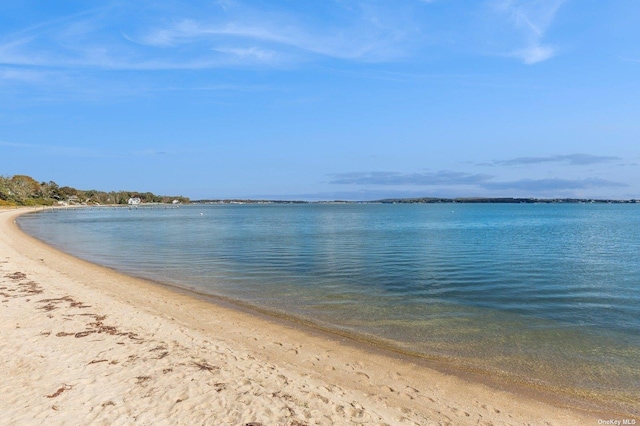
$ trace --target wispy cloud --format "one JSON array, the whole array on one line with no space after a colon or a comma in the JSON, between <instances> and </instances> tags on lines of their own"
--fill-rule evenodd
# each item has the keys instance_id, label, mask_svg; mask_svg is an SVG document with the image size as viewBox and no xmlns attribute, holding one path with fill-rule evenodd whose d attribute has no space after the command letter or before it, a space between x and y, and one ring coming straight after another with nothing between
<instances>
[{"instance_id":1,"label":"wispy cloud","mask_svg":"<svg viewBox=\"0 0 640 426\"><path fill-rule=\"evenodd\" d=\"M452 171L445 171L421 173L411 173L379 172L361 172L333 174L329 183L333 184L375 187L422 187L431 190L441 190L446 187L450 191L459 191L463 187L489 191L494 193L498 191L506 191L530 194L556 194L570 191L603 188L616 188L627 187L627 184L594 177L579 179L553 178L531 179L499 180L496 176ZM532 164L527 161L550 161L541 157L539 158L522 158L517 160L524 162L519 164ZM582 161L574 158L573 161Z\"/></svg>"},{"instance_id":2,"label":"wispy cloud","mask_svg":"<svg viewBox=\"0 0 640 426\"><path fill-rule=\"evenodd\" d=\"M599 164L608 163L621 160L621 157L611 156L601 156L586 154L581 154L577 153L575 154L546 156L540 157L520 157L512 159L494 161L488 165L502 165L506 166L525 165L530 165L546 163L562 163L574 166L581 166Z\"/></svg>"},{"instance_id":3,"label":"wispy cloud","mask_svg":"<svg viewBox=\"0 0 640 426\"><path fill-rule=\"evenodd\" d=\"M541 62L556 56L556 48L551 46L544 46L536 42L529 45L522 49L513 50L512 55L521 59L525 64L529 65Z\"/></svg>"},{"instance_id":4,"label":"wispy cloud","mask_svg":"<svg viewBox=\"0 0 640 426\"><path fill-rule=\"evenodd\" d=\"M180 156L196 156L211 155L211 151L207 149L189 147L183 144L179 145L162 145L129 150L117 150L69 145L37 143L28 143L4 141L0 141L0 150L21 152L27 155L43 155L52 157L71 158L88 158L129 159L133 157L158 157L171 156L171 158L176 158Z\"/></svg>"},{"instance_id":5,"label":"wispy cloud","mask_svg":"<svg viewBox=\"0 0 640 426\"><path fill-rule=\"evenodd\" d=\"M132 155L142 157L148 157L163 156L168 154L168 152L167 151L155 149L151 148L152 149L146 149L132 152Z\"/></svg>"},{"instance_id":6,"label":"wispy cloud","mask_svg":"<svg viewBox=\"0 0 640 426\"><path fill-rule=\"evenodd\" d=\"M210 5L202 10L190 8L157 11L153 8L136 11L134 6L121 6L126 10L118 12L126 15L139 14L142 18L123 22L115 21L110 13L100 9L35 25L0 38L0 65L57 68L93 68L109 70L146 70L203 69L233 66L282 66L324 57L349 61L382 62L405 56L412 41L410 30L398 20L387 18L385 11L369 7L347 7L337 3L321 7L338 9L330 11L342 17L330 23L316 21L313 14L284 10L275 11L265 7L234 2Z\"/></svg>"},{"instance_id":7,"label":"wispy cloud","mask_svg":"<svg viewBox=\"0 0 640 426\"><path fill-rule=\"evenodd\" d=\"M365 189L349 191L321 191L323 192L291 193L286 194L280 193L272 193L250 194L245 198L254 199L287 200L297 200L320 201L332 200L353 201L369 201L386 199L391 198L407 198L434 197L442 197L463 196L468 194L463 192L459 194L451 191L431 191L425 192L425 190L403 190L383 188L376 190Z\"/></svg>"},{"instance_id":8,"label":"wispy cloud","mask_svg":"<svg viewBox=\"0 0 640 426\"><path fill-rule=\"evenodd\" d=\"M558 47L544 42L544 38L558 11L566 0L496 0L491 3L495 10L507 19L510 25L521 34L524 40L524 46L515 49L508 54L519 59L526 64L535 64L550 59L558 54Z\"/></svg>"},{"instance_id":9,"label":"wispy cloud","mask_svg":"<svg viewBox=\"0 0 640 426\"><path fill-rule=\"evenodd\" d=\"M28 151L31 156L35 151L38 155L57 156L67 158L112 158L120 155L113 152L76 146L51 145L39 144L20 143L0 141L0 147L23 151Z\"/></svg>"},{"instance_id":10,"label":"wispy cloud","mask_svg":"<svg viewBox=\"0 0 640 426\"><path fill-rule=\"evenodd\" d=\"M268 56L258 55L260 59L275 59L279 56L292 57L296 52L348 60L383 61L404 55L400 42L407 37L406 30L383 25L377 20L365 19L361 14L353 14L347 23L337 27L311 25L302 18L294 16L248 14L244 13L239 16L224 16L224 19L184 19L128 38L150 46L165 48L194 45L204 43L214 51L240 55L247 57L246 53L268 52Z\"/></svg>"},{"instance_id":11,"label":"wispy cloud","mask_svg":"<svg viewBox=\"0 0 640 426\"><path fill-rule=\"evenodd\" d=\"M575 179L548 178L546 179L523 179L511 181L485 182L481 185L483 188L493 190L523 190L531 192L548 192L572 190L579 190L601 188L614 188L627 187L628 185L623 183L597 178Z\"/></svg>"},{"instance_id":12,"label":"wispy cloud","mask_svg":"<svg viewBox=\"0 0 640 426\"><path fill-rule=\"evenodd\" d=\"M404 185L426 186L441 185L476 185L489 180L493 177L485 174L473 174L461 172L449 171L440 171L438 172L412 173L382 172L360 172L333 174L329 183L336 184L371 185L395 185L399 186Z\"/></svg>"},{"instance_id":13,"label":"wispy cloud","mask_svg":"<svg viewBox=\"0 0 640 426\"><path fill-rule=\"evenodd\" d=\"M14 67L5 67L0 69L0 81L22 82L27 83L37 83L45 81L50 74L51 73L36 70L16 68Z\"/></svg>"}]
</instances>

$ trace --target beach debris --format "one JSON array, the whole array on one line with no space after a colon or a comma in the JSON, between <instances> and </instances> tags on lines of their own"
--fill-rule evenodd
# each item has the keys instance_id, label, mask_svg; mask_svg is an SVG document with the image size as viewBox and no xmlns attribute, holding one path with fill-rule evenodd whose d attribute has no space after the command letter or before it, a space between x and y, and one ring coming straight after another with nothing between
<instances>
[{"instance_id":1,"label":"beach debris","mask_svg":"<svg viewBox=\"0 0 640 426\"><path fill-rule=\"evenodd\" d=\"M37 309L42 309L46 311L51 311L58 308L56 305L61 303L64 302L74 303L75 301L74 299L69 296L66 296L58 298L43 299L36 302L37 303L46 303L46 305L40 307Z\"/></svg>"},{"instance_id":2,"label":"beach debris","mask_svg":"<svg viewBox=\"0 0 640 426\"><path fill-rule=\"evenodd\" d=\"M58 308L52 304L48 304L43 306L38 308L38 309L42 309L46 311L50 311Z\"/></svg>"},{"instance_id":3,"label":"beach debris","mask_svg":"<svg viewBox=\"0 0 640 426\"><path fill-rule=\"evenodd\" d=\"M26 279L27 275L22 272L14 272L3 276L15 282L17 286L13 288L10 288L4 285L0 288L0 290L5 290L14 294L10 294L4 291L0 292L0 296L7 298L13 298L24 297L33 294L38 294L43 293L43 290L38 283L33 281L23 282L18 282ZM3 300L4 303L9 300ZM26 300L30 302L30 299Z\"/></svg>"},{"instance_id":4,"label":"beach debris","mask_svg":"<svg viewBox=\"0 0 640 426\"><path fill-rule=\"evenodd\" d=\"M26 278L26 274L22 272L17 272L10 274L6 274L5 277L14 280L21 280Z\"/></svg>"},{"instance_id":5,"label":"beach debris","mask_svg":"<svg viewBox=\"0 0 640 426\"><path fill-rule=\"evenodd\" d=\"M216 366L213 366L209 364L205 361L202 361L198 362L193 362L194 365L198 367L202 371L209 371L211 372L215 370L219 370L220 368Z\"/></svg>"},{"instance_id":6,"label":"beach debris","mask_svg":"<svg viewBox=\"0 0 640 426\"><path fill-rule=\"evenodd\" d=\"M58 337L64 337L73 335L77 338L85 337L95 333L112 335L117 336L124 336L137 341L142 342L143 339L139 338L137 334L132 332L121 332L117 327L105 325L102 321L106 319L106 315L88 314L80 314L78 315L94 317L95 321L86 324L87 329L77 332L59 332L55 335ZM39 308L49 311L57 308L52 302L58 303L61 301L69 301L74 299L66 297L62 298L56 299L45 299L39 302L49 302L48 304ZM167 355L161 355L159 359ZM118 344L122 344L120 341Z\"/></svg>"},{"instance_id":7,"label":"beach debris","mask_svg":"<svg viewBox=\"0 0 640 426\"><path fill-rule=\"evenodd\" d=\"M73 389L71 385L63 384L63 386L59 388L56 392L50 395L46 395L47 398L54 398L58 396L64 392L65 391Z\"/></svg>"},{"instance_id":8,"label":"beach debris","mask_svg":"<svg viewBox=\"0 0 640 426\"><path fill-rule=\"evenodd\" d=\"M169 352L165 349L167 349L166 346L160 345L156 347L149 350L149 352L162 351L158 356L156 359L162 359L169 355Z\"/></svg>"},{"instance_id":9,"label":"beach debris","mask_svg":"<svg viewBox=\"0 0 640 426\"><path fill-rule=\"evenodd\" d=\"M85 308L91 307L91 305L84 305L83 302L80 302L74 301L70 303L70 307Z\"/></svg>"},{"instance_id":10,"label":"beach debris","mask_svg":"<svg viewBox=\"0 0 640 426\"><path fill-rule=\"evenodd\" d=\"M39 294L44 293L42 289L37 283L33 281L29 281L29 282L17 284L21 287L21 291L22 293L33 294Z\"/></svg>"},{"instance_id":11,"label":"beach debris","mask_svg":"<svg viewBox=\"0 0 640 426\"><path fill-rule=\"evenodd\" d=\"M272 397L282 399L286 401L293 401L294 398L290 395L286 393L282 393L282 391L278 391L273 393L272 392Z\"/></svg>"},{"instance_id":12,"label":"beach debris","mask_svg":"<svg viewBox=\"0 0 640 426\"><path fill-rule=\"evenodd\" d=\"M137 376L136 379L136 384L141 384L151 379L151 376Z\"/></svg>"}]
</instances>

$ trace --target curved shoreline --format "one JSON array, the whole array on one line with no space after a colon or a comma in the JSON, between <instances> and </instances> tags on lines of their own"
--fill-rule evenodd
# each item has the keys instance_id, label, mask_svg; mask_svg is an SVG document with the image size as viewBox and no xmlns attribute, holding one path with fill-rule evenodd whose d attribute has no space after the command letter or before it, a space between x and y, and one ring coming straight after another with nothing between
<instances>
[{"instance_id":1,"label":"curved shoreline","mask_svg":"<svg viewBox=\"0 0 640 426\"><path fill-rule=\"evenodd\" d=\"M75 299L87 296L105 306L104 312L112 319L119 310L136 311L132 318L115 318L122 329L128 324L137 324L141 335L149 334L147 321L171 330L169 340L177 333L190 335L201 346L213 339L229 346L235 357L251 364L273 365L295 384L287 395L304 407L310 400L303 391L308 382L320 382L316 389L339 387L341 392L353 395L364 414L376 413L380 419L369 418L371 424L381 423L384 417L389 424L403 424L397 419L404 418L421 424L428 420L442 423L473 424L490 419L495 424L513 424L548 421L555 425L569 421L596 425L598 419L611 417L611 413L591 413L554 406L542 400L540 395L498 389L499 382L488 386L473 377L458 377L426 363L416 363L399 354L367 345L302 324L256 312L216 298L215 302L201 300L187 290L176 291L87 262L61 252L20 231L13 218L29 210L2 212L0 250L11 266L30 277L34 274L43 288L52 278ZM334 409L322 410L334 402L330 391L321 401L316 413L300 421L324 424L328 416L340 416ZM265 415L246 421L287 422L287 418L280 415ZM247 367L244 381L263 373ZM336 422L351 421L349 415L332 418ZM194 413L184 413L184 419L192 420ZM4 263L2 272L6 279L8 265ZM304 408L296 405L295 412L304 412ZM230 410L220 409L220 418ZM277 398L273 390L270 404ZM187 354L190 345L182 345ZM259 405L255 394L252 403ZM249 419L240 415L237 420ZM237 353L247 354L243 359Z\"/></svg>"}]
</instances>

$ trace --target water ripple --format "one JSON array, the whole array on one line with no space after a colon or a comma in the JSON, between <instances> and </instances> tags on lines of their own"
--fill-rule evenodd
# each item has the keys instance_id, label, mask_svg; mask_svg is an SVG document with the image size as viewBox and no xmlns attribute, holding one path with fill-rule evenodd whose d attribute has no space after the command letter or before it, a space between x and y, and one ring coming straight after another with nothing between
<instances>
[{"instance_id":1,"label":"water ripple","mask_svg":"<svg viewBox=\"0 0 640 426\"><path fill-rule=\"evenodd\" d=\"M561 389L573 388L611 398L632 398L640 393L640 338L636 335L640 325L640 205L456 205L454 215L450 205L310 205L302 206L202 206L165 210L92 209L22 216L19 225L32 234L79 257L133 274L235 299L306 318L329 327L364 335L412 352L441 357L488 372Z\"/></svg>"}]
</instances>

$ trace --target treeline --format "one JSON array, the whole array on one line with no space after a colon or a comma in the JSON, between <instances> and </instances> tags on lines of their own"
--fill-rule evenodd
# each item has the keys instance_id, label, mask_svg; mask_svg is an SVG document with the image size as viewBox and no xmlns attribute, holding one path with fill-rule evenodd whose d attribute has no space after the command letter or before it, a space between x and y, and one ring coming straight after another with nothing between
<instances>
[{"instance_id":1,"label":"treeline","mask_svg":"<svg viewBox=\"0 0 640 426\"><path fill-rule=\"evenodd\" d=\"M156 195L150 192L113 191L109 192L94 190L81 190L66 186L61 187L53 181L45 182L40 182L28 176L22 175L15 175L11 177L0 176L0 206L20 206L53 205L63 203L72 205L77 204L83 205L128 204L130 198L139 198L142 203L172 203L174 199L182 203L188 203L190 198L179 196L166 196Z\"/></svg>"},{"instance_id":2,"label":"treeline","mask_svg":"<svg viewBox=\"0 0 640 426\"><path fill-rule=\"evenodd\" d=\"M572 204L585 203L614 203L618 204L639 203L640 200L632 199L628 200L612 199L592 199L570 198L522 198L500 197L477 197L455 198L435 198L425 197L423 198L396 198L373 201L373 203L394 204L423 204L446 203L460 203L471 204L475 203L510 204L524 204L543 203L547 204L566 203Z\"/></svg>"}]
</instances>

